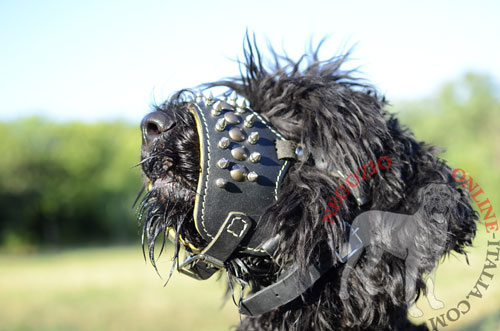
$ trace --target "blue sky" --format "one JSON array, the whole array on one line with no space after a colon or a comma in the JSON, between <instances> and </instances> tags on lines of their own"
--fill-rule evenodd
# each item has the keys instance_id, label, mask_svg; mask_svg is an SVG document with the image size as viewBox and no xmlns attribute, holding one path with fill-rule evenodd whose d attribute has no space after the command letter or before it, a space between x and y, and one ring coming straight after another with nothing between
<instances>
[{"instance_id":1,"label":"blue sky","mask_svg":"<svg viewBox=\"0 0 500 331\"><path fill-rule=\"evenodd\" d=\"M277 50L284 49L293 57L300 57L311 38L317 41L326 35L331 36L320 53L326 58L338 52L343 46L356 44L353 65L360 65L365 76L394 102L430 95L442 82L459 77L465 71L472 70L490 74L498 80L500 76L500 1L271 1L47 1L2 0L0 6L0 121L37 114L58 120L77 120L94 121L120 118L137 123L147 111L153 100L160 101L175 90L238 74L238 66L231 60L242 55L243 37L246 29L255 33L263 48L269 40Z\"/></svg>"}]
</instances>

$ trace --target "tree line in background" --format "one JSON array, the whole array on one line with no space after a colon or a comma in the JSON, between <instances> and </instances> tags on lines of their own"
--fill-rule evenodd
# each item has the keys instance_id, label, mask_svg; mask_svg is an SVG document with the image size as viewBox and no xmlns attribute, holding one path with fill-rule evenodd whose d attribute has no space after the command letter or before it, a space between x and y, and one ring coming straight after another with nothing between
<instances>
[{"instance_id":1,"label":"tree line in background","mask_svg":"<svg viewBox=\"0 0 500 331\"><path fill-rule=\"evenodd\" d=\"M0 241L2 246L35 246L104 243L121 243L137 240L138 228L137 221L130 208L141 187L140 171L139 167L133 168L140 160L140 132L138 127L119 122L87 124L77 122L60 124L37 118L29 118L0 124Z\"/></svg>"},{"instance_id":2,"label":"tree line in background","mask_svg":"<svg viewBox=\"0 0 500 331\"><path fill-rule=\"evenodd\" d=\"M139 160L141 136L138 126L119 122L88 124L78 122L56 123L36 117L0 123L0 246L5 248L79 245L135 242L139 239L140 228L131 207L142 185L140 167L133 167ZM443 85L433 96L419 101L400 102L389 110L399 113L403 123L408 124L419 140L445 147L447 151L442 156L451 166L463 168L479 181L488 193L493 205L499 204L500 154L500 103L499 92L490 76L477 74L467 74L457 80Z\"/></svg>"}]
</instances>

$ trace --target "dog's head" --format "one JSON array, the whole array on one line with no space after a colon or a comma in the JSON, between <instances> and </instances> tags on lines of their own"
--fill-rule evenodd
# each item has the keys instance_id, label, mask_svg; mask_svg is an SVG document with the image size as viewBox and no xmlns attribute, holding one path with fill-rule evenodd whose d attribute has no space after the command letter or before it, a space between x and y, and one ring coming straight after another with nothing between
<instances>
[{"instance_id":1,"label":"dog's head","mask_svg":"<svg viewBox=\"0 0 500 331\"><path fill-rule=\"evenodd\" d=\"M419 191L419 201L421 201L422 207L426 215L430 217L430 219L440 224L447 222L447 221L457 209L457 204L460 200L460 193L447 184L433 183L427 185Z\"/></svg>"},{"instance_id":2,"label":"dog's head","mask_svg":"<svg viewBox=\"0 0 500 331\"><path fill-rule=\"evenodd\" d=\"M303 315L297 308L289 320L311 318L295 325L290 322L286 329L297 330L325 323L325 329L337 328L324 314L334 314L343 326L367 325L378 318L379 323L390 318L388 312L394 309L405 283L402 275L382 276L375 271L364 271L354 294L360 300L345 303L338 300L337 287L342 264L336 256L342 249L349 223L363 211L376 209L404 213L416 210L418 189L430 181L453 183L450 169L436 158L434 148L417 142L409 131L384 109L385 101L373 88L352 77L351 73L340 70L346 56L319 61L316 53L298 62L275 55L273 70L267 70L258 51L250 45L245 52L244 74L239 78L207 84L206 88L225 87L230 91L216 97L181 90L142 120L142 167L146 180L147 191L140 207L143 224L143 242L154 265L154 246L156 238L170 236L175 244L175 259L181 246L188 252L188 260L179 267L199 278L208 278L215 270L226 269L230 280L252 286L253 291L274 286L273 299L267 298L267 302L280 302L283 307L264 310L275 315L294 309L292 299L314 297L311 302L298 306L312 311ZM475 231L474 214L465 194L458 196L442 187L439 191L459 200L455 207L432 200L436 195L429 186L422 193L433 215L442 215L455 208L451 230L454 240L449 248L461 252L463 247L470 244ZM334 222L322 222L330 200L350 175L359 177L359 185L353 187L335 211ZM391 167L382 172L365 166L383 155L391 159ZM380 270L402 270L401 262L392 259L379 264ZM378 311L359 317L358 311L372 311L375 305ZM240 104L229 95L234 92L245 102ZM371 291L374 287L384 288L380 280L387 283L383 292ZM307 284L298 289L294 284ZM372 287L363 285L372 282Z\"/></svg>"}]
</instances>

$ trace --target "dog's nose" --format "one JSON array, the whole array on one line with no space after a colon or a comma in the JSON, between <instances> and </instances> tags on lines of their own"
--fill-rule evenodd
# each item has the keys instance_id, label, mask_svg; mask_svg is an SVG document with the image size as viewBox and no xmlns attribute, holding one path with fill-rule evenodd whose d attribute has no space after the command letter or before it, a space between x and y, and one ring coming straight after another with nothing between
<instances>
[{"instance_id":1,"label":"dog's nose","mask_svg":"<svg viewBox=\"0 0 500 331\"><path fill-rule=\"evenodd\" d=\"M171 118L164 113L159 111L156 111L149 114L144 117L141 123L142 139L143 148L147 150L151 147L154 140L167 131L173 127L175 123Z\"/></svg>"}]
</instances>

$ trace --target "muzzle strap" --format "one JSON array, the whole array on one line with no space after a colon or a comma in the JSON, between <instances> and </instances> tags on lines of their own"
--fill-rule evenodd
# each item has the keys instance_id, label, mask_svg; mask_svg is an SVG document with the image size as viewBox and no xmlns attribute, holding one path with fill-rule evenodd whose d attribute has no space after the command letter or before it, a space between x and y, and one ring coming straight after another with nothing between
<instances>
[{"instance_id":1,"label":"muzzle strap","mask_svg":"<svg viewBox=\"0 0 500 331\"><path fill-rule=\"evenodd\" d=\"M220 269L224 268L224 263L228 260L230 256L236 249L252 227L252 220L243 213L230 212L215 237L201 253L187 258L179 267L180 272L201 280L207 279Z\"/></svg>"}]
</instances>

